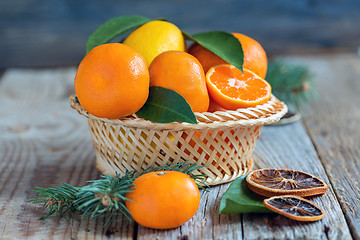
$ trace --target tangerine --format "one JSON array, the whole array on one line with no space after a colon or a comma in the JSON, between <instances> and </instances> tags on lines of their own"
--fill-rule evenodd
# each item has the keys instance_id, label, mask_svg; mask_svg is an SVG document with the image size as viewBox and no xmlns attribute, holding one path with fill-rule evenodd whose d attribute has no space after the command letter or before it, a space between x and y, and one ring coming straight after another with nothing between
<instances>
[{"instance_id":1,"label":"tangerine","mask_svg":"<svg viewBox=\"0 0 360 240\"><path fill-rule=\"evenodd\" d=\"M79 66L74 81L75 91L80 103L88 112L97 117L113 119L124 117L132 114L138 111L144 104L148 98L149 90L149 72L144 58L135 50L121 43L111 43L98 46L94 48L84 57Z\"/></svg>"},{"instance_id":2,"label":"tangerine","mask_svg":"<svg viewBox=\"0 0 360 240\"><path fill-rule=\"evenodd\" d=\"M248 69L252 71L262 78L265 78L267 70L267 58L266 53L261 44L252 38L243 34L237 33L232 33L241 43L243 50L244 58L244 62L243 67ZM216 55L209 50L196 43L195 43L189 48L188 52L197 58L203 66L205 73L212 67L218 65L222 64L226 64L227 62Z\"/></svg>"},{"instance_id":3,"label":"tangerine","mask_svg":"<svg viewBox=\"0 0 360 240\"><path fill-rule=\"evenodd\" d=\"M233 110L240 108L253 107L259 104L263 104L269 100L271 96L271 87L269 83L249 70L244 68L242 72L237 68L229 64L225 64L212 67L206 74L206 81L209 93L211 99L215 101L222 107L226 109Z\"/></svg>"},{"instance_id":4,"label":"tangerine","mask_svg":"<svg viewBox=\"0 0 360 240\"><path fill-rule=\"evenodd\" d=\"M128 192L126 195L127 200L125 202L127 208L130 212L134 220L139 224L146 227L157 229L166 229L175 228L183 224L193 217L197 210L200 202L200 195L199 190L194 180L184 173L176 171L157 171L153 172L147 173L137 178L134 182L135 188L132 192Z\"/></svg>"},{"instance_id":5,"label":"tangerine","mask_svg":"<svg viewBox=\"0 0 360 240\"><path fill-rule=\"evenodd\" d=\"M198 60L194 56L182 51L167 51L158 55L153 61L149 67L150 77L150 85L167 88L172 90L183 96L194 112L205 112L208 110L209 102L209 97L206 85L205 75L202 67Z\"/></svg>"}]
</instances>

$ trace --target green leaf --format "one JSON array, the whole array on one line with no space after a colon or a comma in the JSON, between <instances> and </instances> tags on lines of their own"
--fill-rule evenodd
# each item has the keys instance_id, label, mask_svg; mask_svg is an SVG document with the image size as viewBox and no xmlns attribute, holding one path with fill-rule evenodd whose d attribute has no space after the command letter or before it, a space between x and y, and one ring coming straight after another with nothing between
<instances>
[{"instance_id":1,"label":"green leaf","mask_svg":"<svg viewBox=\"0 0 360 240\"><path fill-rule=\"evenodd\" d=\"M168 123L177 121L182 122L186 122L194 124L198 124L196 118L191 108L184 98L179 94L172 90L160 87L151 86L148 99L144 105L136 114L148 120L159 123Z\"/></svg>"},{"instance_id":2,"label":"green leaf","mask_svg":"<svg viewBox=\"0 0 360 240\"><path fill-rule=\"evenodd\" d=\"M225 32L221 31L216 31L200 33L193 35L192 36L183 31L183 34L186 39L192 40L211 51L212 52L217 55L224 60L229 63L236 67L242 71L243 69L244 56L242 47L240 41L230 33Z\"/></svg>"},{"instance_id":3,"label":"green leaf","mask_svg":"<svg viewBox=\"0 0 360 240\"><path fill-rule=\"evenodd\" d=\"M107 21L103 24L98 27L89 37L86 46L86 54L93 48L102 44L108 43L118 37L134 28L153 20L142 16L132 15L134 16L122 16L113 18Z\"/></svg>"},{"instance_id":4,"label":"green leaf","mask_svg":"<svg viewBox=\"0 0 360 240\"><path fill-rule=\"evenodd\" d=\"M253 192L248 188L246 180L245 181L246 176L241 176L233 181L230 186L224 194L221 199L220 204L219 213L242 213L257 212L257 213L272 212L265 207L261 199Z\"/></svg>"}]
</instances>

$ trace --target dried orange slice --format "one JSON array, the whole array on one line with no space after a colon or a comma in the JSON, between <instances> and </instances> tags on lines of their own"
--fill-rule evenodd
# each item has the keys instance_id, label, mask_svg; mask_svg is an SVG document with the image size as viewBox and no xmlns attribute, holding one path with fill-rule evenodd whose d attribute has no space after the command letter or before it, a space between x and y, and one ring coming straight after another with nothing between
<instances>
[{"instance_id":1,"label":"dried orange slice","mask_svg":"<svg viewBox=\"0 0 360 240\"><path fill-rule=\"evenodd\" d=\"M325 182L314 176L310 174L303 172L294 170L280 169L258 169L250 172L246 178L248 185L249 189L260 195L268 197L283 195L294 195L303 197L321 194L324 194L327 190L328 186Z\"/></svg>"},{"instance_id":2,"label":"dried orange slice","mask_svg":"<svg viewBox=\"0 0 360 240\"><path fill-rule=\"evenodd\" d=\"M228 63L210 68L206 75L207 88L211 99L217 103L222 107L226 109L233 110L240 108L252 107L267 102L271 96L271 87L269 83L252 72L247 69L243 69L243 72Z\"/></svg>"},{"instance_id":3,"label":"dried orange slice","mask_svg":"<svg viewBox=\"0 0 360 240\"><path fill-rule=\"evenodd\" d=\"M301 197L289 195L282 196L275 196L264 200L263 202L266 207L271 210L277 213L287 217L294 220L301 221L316 221L325 218L326 214L323 209L316 204L308 200Z\"/></svg>"}]
</instances>

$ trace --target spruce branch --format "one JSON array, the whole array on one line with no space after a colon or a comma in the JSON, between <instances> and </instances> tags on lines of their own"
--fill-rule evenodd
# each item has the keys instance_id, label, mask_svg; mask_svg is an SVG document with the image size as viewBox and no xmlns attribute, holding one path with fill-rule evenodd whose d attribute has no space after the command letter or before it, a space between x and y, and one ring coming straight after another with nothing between
<instances>
[{"instance_id":1,"label":"spruce branch","mask_svg":"<svg viewBox=\"0 0 360 240\"><path fill-rule=\"evenodd\" d=\"M88 217L92 219L98 218L103 216L107 213L112 213L107 221L110 221L113 215L120 212L124 214L126 218L130 220L131 216L125 205L125 200L129 200L125 196L127 192L130 192L132 187L134 186L132 182L136 179L133 177L134 172L127 172L121 179L118 173L115 177L108 175L102 175L102 179L96 180L88 181L90 184L79 188L78 194L78 198L74 202L78 210L82 211L82 217Z\"/></svg>"},{"instance_id":2,"label":"spruce branch","mask_svg":"<svg viewBox=\"0 0 360 240\"><path fill-rule=\"evenodd\" d=\"M286 63L282 60L276 60L270 62L268 68L266 79L272 87L273 94L286 103L293 106L298 110L300 110L306 106L316 95L316 93L314 85L313 76L307 67L300 65L293 65Z\"/></svg>"},{"instance_id":3,"label":"spruce branch","mask_svg":"<svg viewBox=\"0 0 360 240\"><path fill-rule=\"evenodd\" d=\"M56 216L59 212L67 220L66 215L65 215L68 211L71 215L76 209L74 202L77 198L78 189L68 184L63 184L63 186L57 187L46 188L36 187L37 190L31 190L38 193L37 197L28 201L34 203L42 203L44 208L48 209L48 213L43 217L39 219L45 221L48 217L52 215Z\"/></svg>"},{"instance_id":4,"label":"spruce branch","mask_svg":"<svg viewBox=\"0 0 360 240\"><path fill-rule=\"evenodd\" d=\"M126 200L132 201L125 197L126 193L131 192L134 186L133 181L138 177L146 173L157 171L177 171L182 172L190 176L197 184L199 188L204 189L208 186L205 175L201 174L193 174L194 171L205 166L202 166L187 161L174 164L168 163L162 166L154 167L147 167L143 172L133 171L128 171L121 177L117 172L115 177L110 175L102 175L101 179L88 181L88 185L77 187L64 183L59 187L44 188L38 187L33 191L39 194L32 199L28 201L32 203L42 203L44 208L49 212L40 219L44 221L51 215L55 216L59 213L66 219L66 213L75 218L75 212L80 212L81 217L93 219L102 218L110 215L106 221L105 226L115 215L122 214L129 220L131 220L131 215L125 205Z\"/></svg>"}]
</instances>

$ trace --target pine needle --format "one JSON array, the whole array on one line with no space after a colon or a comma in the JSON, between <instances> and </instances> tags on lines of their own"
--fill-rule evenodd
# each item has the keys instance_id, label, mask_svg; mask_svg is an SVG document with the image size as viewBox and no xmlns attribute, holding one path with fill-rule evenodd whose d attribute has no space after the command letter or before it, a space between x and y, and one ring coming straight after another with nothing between
<instances>
[{"instance_id":1,"label":"pine needle","mask_svg":"<svg viewBox=\"0 0 360 240\"><path fill-rule=\"evenodd\" d=\"M272 91L274 95L287 104L291 106L295 107L296 110L300 110L306 106L316 95L316 93L314 85L313 76L310 72L305 66L299 65L291 65L281 60L276 60L269 63L266 79L272 87Z\"/></svg>"},{"instance_id":2,"label":"pine needle","mask_svg":"<svg viewBox=\"0 0 360 240\"><path fill-rule=\"evenodd\" d=\"M78 192L77 188L67 184L63 184L63 186L57 187L46 188L36 187L37 190L31 190L38 193L38 195L36 198L29 200L29 202L36 203L42 203L44 207L48 209L48 213L43 217L39 219L45 221L48 217L52 215L56 216L59 213L66 218L66 212L75 212L76 208L73 201L77 199L77 192Z\"/></svg>"}]
</instances>

